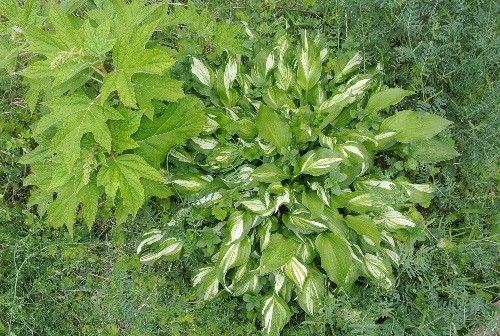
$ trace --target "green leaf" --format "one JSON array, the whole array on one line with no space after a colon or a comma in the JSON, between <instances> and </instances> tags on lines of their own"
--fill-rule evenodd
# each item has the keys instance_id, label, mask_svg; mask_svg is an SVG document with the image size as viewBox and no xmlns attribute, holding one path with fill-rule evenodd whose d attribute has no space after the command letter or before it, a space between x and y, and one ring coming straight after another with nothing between
<instances>
[{"instance_id":1,"label":"green leaf","mask_svg":"<svg viewBox=\"0 0 500 336\"><path fill-rule=\"evenodd\" d=\"M330 232L319 234L316 239L316 244L321 260L321 266L326 272L330 280L331 280L341 287L348 288L355 280L357 276L356 264L354 262L349 242L337 233Z\"/></svg>"},{"instance_id":2,"label":"green leaf","mask_svg":"<svg viewBox=\"0 0 500 336\"><path fill-rule=\"evenodd\" d=\"M248 212L234 211L230 216L227 222L228 238L227 245L241 240L247 235L250 230L253 223L252 217Z\"/></svg>"},{"instance_id":3,"label":"green leaf","mask_svg":"<svg viewBox=\"0 0 500 336\"><path fill-rule=\"evenodd\" d=\"M286 264L291 260L295 253L298 245L294 240L288 238L284 238L280 233L271 235L269 243L264 250L260 259L260 274L263 275L272 272Z\"/></svg>"},{"instance_id":4,"label":"green leaf","mask_svg":"<svg viewBox=\"0 0 500 336\"><path fill-rule=\"evenodd\" d=\"M198 59L194 57L192 58L193 62L191 67L191 71L194 76L198 79L200 83L208 87L212 86L211 76L210 72L208 68L203 62Z\"/></svg>"},{"instance_id":5,"label":"green leaf","mask_svg":"<svg viewBox=\"0 0 500 336\"><path fill-rule=\"evenodd\" d=\"M436 189L432 185L428 184L414 184L407 182L401 182L401 186L402 185L410 201L414 203L417 203L424 207L428 207L432 199L435 195Z\"/></svg>"},{"instance_id":6,"label":"green leaf","mask_svg":"<svg viewBox=\"0 0 500 336\"><path fill-rule=\"evenodd\" d=\"M387 108L398 103L405 97L415 93L412 91L406 90L399 88L389 88L382 91L377 92L370 97L366 106L366 110L370 112L374 113Z\"/></svg>"},{"instance_id":7,"label":"green leaf","mask_svg":"<svg viewBox=\"0 0 500 336\"><path fill-rule=\"evenodd\" d=\"M219 291L219 281L217 276L216 267L206 267L199 270L198 271L193 278L193 284L197 289L197 297L201 300L209 300L215 297Z\"/></svg>"},{"instance_id":8,"label":"green leaf","mask_svg":"<svg viewBox=\"0 0 500 336\"><path fill-rule=\"evenodd\" d=\"M259 274L257 270L251 271L246 271L246 273L234 283L231 289L232 290L232 294L236 296L240 296L248 292L252 293L256 293L260 290L262 286Z\"/></svg>"},{"instance_id":9,"label":"green leaf","mask_svg":"<svg viewBox=\"0 0 500 336\"><path fill-rule=\"evenodd\" d=\"M110 51L113 47L116 41L116 39L112 37L111 32L111 20L109 19L103 22L97 27L93 27L89 19L87 19L84 24L84 38L83 49L86 54L96 58L101 59L105 58L106 53Z\"/></svg>"},{"instance_id":10,"label":"green leaf","mask_svg":"<svg viewBox=\"0 0 500 336\"><path fill-rule=\"evenodd\" d=\"M140 261L144 263L151 263L161 258L165 258L170 259L176 258L179 254L182 248L182 243L174 237L164 239L163 234L160 239L156 240L152 240L148 237L140 243L137 249L137 253L140 254Z\"/></svg>"},{"instance_id":11,"label":"green leaf","mask_svg":"<svg viewBox=\"0 0 500 336\"><path fill-rule=\"evenodd\" d=\"M289 176L283 172L283 170L274 162L269 163L265 163L255 169L252 173L252 178L259 182L272 183L279 182L285 179L289 178Z\"/></svg>"},{"instance_id":12,"label":"green leaf","mask_svg":"<svg viewBox=\"0 0 500 336\"><path fill-rule=\"evenodd\" d=\"M400 212L395 210L390 210L385 212L380 215L378 221L384 224L387 229L392 231L400 229L407 229L412 228L416 226L416 224Z\"/></svg>"},{"instance_id":13,"label":"green leaf","mask_svg":"<svg viewBox=\"0 0 500 336\"><path fill-rule=\"evenodd\" d=\"M323 305L323 301L327 295L327 289L325 283L325 279L324 275L317 270L313 268L309 273L304 283L303 287L300 291L297 298L299 304L304 311L308 314L312 316L316 315Z\"/></svg>"},{"instance_id":14,"label":"green leaf","mask_svg":"<svg viewBox=\"0 0 500 336\"><path fill-rule=\"evenodd\" d=\"M311 219L311 213L305 209L301 208L302 209L297 209L289 213L284 214L282 218L284 224L291 230L298 233L305 234L318 233L327 230L328 228L327 224L321 219Z\"/></svg>"},{"instance_id":15,"label":"green leaf","mask_svg":"<svg viewBox=\"0 0 500 336\"><path fill-rule=\"evenodd\" d=\"M354 53L348 53L340 56L335 63L335 76L334 81L337 83L344 81L347 77L360 67L363 62L363 56L359 51Z\"/></svg>"},{"instance_id":16,"label":"green leaf","mask_svg":"<svg viewBox=\"0 0 500 336\"><path fill-rule=\"evenodd\" d=\"M50 127L55 127L58 129L56 133L53 137L52 148L63 153L68 167L72 166L80 155L80 143L83 136L88 133L92 133L94 140L109 152L111 149L111 135L106 121L112 119L123 119L122 115L116 110L110 107L105 106L101 106L95 101L82 94L76 94L69 96L65 96L53 99L44 103L53 111L43 116L36 125L34 131L35 136L47 131Z\"/></svg>"},{"instance_id":17,"label":"green leaf","mask_svg":"<svg viewBox=\"0 0 500 336\"><path fill-rule=\"evenodd\" d=\"M382 239L382 236L374 221L367 215L363 215L353 216L347 215L346 220L347 226L356 231L359 235L364 236L366 240L370 245L379 246Z\"/></svg>"},{"instance_id":18,"label":"green leaf","mask_svg":"<svg viewBox=\"0 0 500 336\"><path fill-rule=\"evenodd\" d=\"M323 201L321 199L317 194L317 193L309 191L309 192L304 191L302 194L302 204L310 211L312 219L319 217L323 214L325 205Z\"/></svg>"},{"instance_id":19,"label":"green leaf","mask_svg":"<svg viewBox=\"0 0 500 336\"><path fill-rule=\"evenodd\" d=\"M453 146L447 142L441 140L435 139L430 139L428 140L418 141L410 144L409 152L411 157L419 162L434 163L449 160L454 158L460 155Z\"/></svg>"},{"instance_id":20,"label":"green leaf","mask_svg":"<svg viewBox=\"0 0 500 336\"><path fill-rule=\"evenodd\" d=\"M291 316L290 310L287 304L281 297L274 293L265 300L262 311L263 319L263 334L267 336L279 336L282 329L288 322Z\"/></svg>"},{"instance_id":21,"label":"green leaf","mask_svg":"<svg viewBox=\"0 0 500 336\"><path fill-rule=\"evenodd\" d=\"M245 238L241 240L231 244L224 244L220 251L216 264L217 271L217 275L220 282L225 286L225 276L228 270L235 267L240 266L247 262L250 255L251 249L251 243L249 238L245 236Z\"/></svg>"},{"instance_id":22,"label":"green leaf","mask_svg":"<svg viewBox=\"0 0 500 336\"><path fill-rule=\"evenodd\" d=\"M297 84L303 89L307 91L314 87L318 82L320 78L321 74L322 67L322 63L320 55L320 51L318 47L313 40L310 39L307 34L307 31L304 30L302 37L302 47L300 53L300 58L298 59L297 78Z\"/></svg>"},{"instance_id":23,"label":"green leaf","mask_svg":"<svg viewBox=\"0 0 500 336\"><path fill-rule=\"evenodd\" d=\"M296 286L300 289L302 289L304 285L306 278L308 275L308 268L300 261L294 256L284 267L284 271L288 278L293 281Z\"/></svg>"},{"instance_id":24,"label":"green leaf","mask_svg":"<svg viewBox=\"0 0 500 336\"><path fill-rule=\"evenodd\" d=\"M123 205L133 217L143 204L145 199L144 189L140 181L141 178L160 182L164 182L164 177L155 169L151 166L140 156L133 154L124 154L114 158L109 159L106 165L100 168L97 178L97 183L104 187L106 193L111 200L115 199L118 190L119 190Z\"/></svg>"},{"instance_id":25,"label":"green leaf","mask_svg":"<svg viewBox=\"0 0 500 336\"><path fill-rule=\"evenodd\" d=\"M182 88L183 82L170 78L169 75L159 75L137 74L132 77L134 89L136 96L137 103L142 113L152 119L154 114L154 108L152 102L154 100L174 102L184 97L184 93Z\"/></svg>"},{"instance_id":26,"label":"green leaf","mask_svg":"<svg viewBox=\"0 0 500 336\"><path fill-rule=\"evenodd\" d=\"M264 105L262 105L259 109L256 119L256 126L260 137L278 148L286 148L291 144L292 136L291 130L289 124L275 111Z\"/></svg>"},{"instance_id":27,"label":"green leaf","mask_svg":"<svg viewBox=\"0 0 500 336\"><path fill-rule=\"evenodd\" d=\"M367 253L364 257L364 264L366 271L366 273L375 279L381 281L384 287L388 288L394 286L394 281L390 265L386 262L380 256Z\"/></svg>"},{"instance_id":28,"label":"green leaf","mask_svg":"<svg viewBox=\"0 0 500 336\"><path fill-rule=\"evenodd\" d=\"M405 143L420 140L425 140L431 138L452 124L452 122L433 114L411 111L408 110L399 112L383 121L380 127L380 131L397 131L398 133L395 137L396 140Z\"/></svg>"},{"instance_id":29,"label":"green leaf","mask_svg":"<svg viewBox=\"0 0 500 336\"><path fill-rule=\"evenodd\" d=\"M140 145L131 137L139 128L141 121L142 115L136 111L130 109L122 108L117 111L122 115L122 118L118 120L113 120L108 122L109 127L112 141L111 146L113 151L119 153L131 149L137 148Z\"/></svg>"},{"instance_id":30,"label":"green leaf","mask_svg":"<svg viewBox=\"0 0 500 336\"><path fill-rule=\"evenodd\" d=\"M133 137L139 145L136 153L146 159L147 162L156 167L160 166L170 149L199 134L202 130L206 122L206 117L203 111L204 107L200 100L192 97L186 97L178 102L167 105L161 109L161 114L152 120L143 120L139 129Z\"/></svg>"},{"instance_id":31,"label":"green leaf","mask_svg":"<svg viewBox=\"0 0 500 336\"><path fill-rule=\"evenodd\" d=\"M114 71L105 75L103 84L101 90L101 98L103 102L108 98L111 92L116 91L121 101L126 107L137 108L136 93L132 80L132 76L138 73L144 73L156 75L161 75L172 66L174 62L165 49L160 48L146 49L145 45L148 41L157 25L156 21L137 28L130 38L121 38L115 45L113 49L113 60L115 67Z\"/></svg>"},{"instance_id":32,"label":"green leaf","mask_svg":"<svg viewBox=\"0 0 500 336\"><path fill-rule=\"evenodd\" d=\"M308 152L300 158L299 163L299 170L301 174L306 174L315 176L319 176L327 173L333 170L343 160L342 156L330 149L323 148L319 148Z\"/></svg>"},{"instance_id":33,"label":"green leaf","mask_svg":"<svg viewBox=\"0 0 500 336\"><path fill-rule=\"evenodd\" d=\"M97 203L99 195L98 188L94 180L91 182L79 189L75 188L74 180L70 180L61 187L58 192L57 197L49 206L47 212L47 221L54 227L60 227L66 225L70 234L73 235L73 229L76 218L77 207L81 202L83 206L82 210L86 224L90 228L95 220L97 209Z\"/></svg>"}]
</instances>

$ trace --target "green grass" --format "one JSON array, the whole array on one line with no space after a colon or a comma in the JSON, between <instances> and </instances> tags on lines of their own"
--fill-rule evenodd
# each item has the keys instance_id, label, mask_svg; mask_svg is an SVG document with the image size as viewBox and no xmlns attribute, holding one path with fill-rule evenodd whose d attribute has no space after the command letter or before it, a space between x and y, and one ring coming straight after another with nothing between
<instances>
[{"instance_id":1,"label":"green grass","mask_svg":"<svg viewBox=\"0 0 500 336\"><path fill-rule=\"evenodd\" d=\"M498 332L498 312L493 304L498 301L498 235L500 228L498 196L500 129L498 66L500 43L498 34L500 3L493 1L389 1L255 1L209 1L206 5L220 17L247 21L252 29L270 35L287 20L299 28L320 29L334 50L361 50L366 56L367 66L379 61L383 63L388 84L415 90L417 94L406 105L444 116L455 122L451 132L461 156L452 162L441 164L438 171L424 165L413 172L418 181L435 181L440 190L427 216L430 220L426 234L413 250L405 251L402 265L397 274L397 287L389 292L369 286L353 297L342 293L328 299L324 314L312 319L298 317L284 330L283 335L492 335ZM16 163L23 151L30 147L29 126L37 117L26 110L21 99L23 91L18 78L10 78L3 74L0 80L0 192L3 196L0 213L0 335L89 335L257 335L258 326L246 318L246 302L225 298L213 303L197 302L190 287L191 270L203 261L192 245L181 260L171 264L164 262L152 267L140 265L133 249L146 228L162 226L161 208L155 205L145 208L135 222L122 227L112 227L104 213L92 233L78 232L74 241L65 232L48 228L26 208L27 191L21 184L26 169ZM187 236L200 235L201 228L185 229Z\"/></svg>"}]
</instances>

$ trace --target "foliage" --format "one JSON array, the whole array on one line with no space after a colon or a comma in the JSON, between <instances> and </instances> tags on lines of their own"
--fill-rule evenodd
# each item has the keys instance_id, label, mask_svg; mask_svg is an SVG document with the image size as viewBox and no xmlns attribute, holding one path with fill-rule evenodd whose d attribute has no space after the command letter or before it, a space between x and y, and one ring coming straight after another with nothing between
<instances>
[{"instance_id":1,"label":"foliage","mask_svg":"<svg viewBox=\"0 0 500 336\"><path fill-rule=\"evenodd\" d=\"M425 241L417 242L414 249L401 251L401 264L395 271L396 286L389 290L357 282L355 292L336 291L335 296L326 298L323 310L315 318L295 313L282 335L491 335L498 331L498 317L494 304L498 299L498 184L498 39L496 19L500 8L497 2L452 0L434 1L299 1L204 1L199 10L223 22L245 20L252 31L269 40L289 23L288 31L306 29L321 32L332 51L361 51L364 56L363 68L382 63L384 80L389 86L404 87L417 93L398 104L402 108L414 108L445 117L454 122L451 132L461 155L450 162L401 166L417 183L434 182L436 196L424 215L431 223L424 229ZM210 228L203 228L196 217L189 218L189 225L170 227L163 207L169 203L152 204L139 211L138 219L125 227L113 225L108 206L99 206L97 222L89 233L83 226L75 226L75 237L46 228L46 223L25 209L29 188L21 184L29 169L16 161L33 146L28 127L46 112L38 109L30 113L26 105L24 86L19 82L19 71L9 75L0 70L0 182L2 198L0 208L0 334L35 335L61 334L102 335L166 334L171 335L259 335L252 323L245 321L245 304L251 319L263 299L257 295L244 295L243 302L223 296L215 302L199 303L190 291L189 273L212 254L220 239ZM139 266L133 247L141 240L140 233L162 226L167 235L183 236L183 258L173 263L158 263L153 267ZM169 37L161 41L183 55L193 53L191 47L210 45L212 41L176 42L179 32L196 38L182 24L161 32ZM85 10L95 8L92 0L60 1L64 9L82 18ZM0 38L0 67L13 60L3 55L17 55L14 40ZM174 74L186 80L191 60L173 68ZM208 47L202 50L211 62L225 62ZM11 38L10 27L2 16L0 20L0 32L7 26ZM20 61L28 61L31 54L22 52ZM213 213L222 216L224 212L214 208ZM176 2L170 9L185 7Z\"/></svg>"},{"instance_id":2,"label":"foliage","mask_svg":"<svg viewBox=\"0 0 500 336\"><path fill-rule=\"evenodd\" d=\"M278 335L292 315L288 304L295 296L299 305L308 315L317 315L328 290L324 275L338 287L349 291L358 277L366 277L386 287L394 286L392 264L399 265L399 250L416 242L426 224L416 206L428 207L435 189L429 184L414 184L405 177L404 171L390 165L396 159L437 162L458 156L453 146L435 136L452 123L433 114L405 110L384 118L385 110L414 92L395 88L386 88L375 70L364 74L356 74L363 57L358 53L328 61L328 50L320 47L320 37L313 38L304 30L299 50L289 46L294 43L285 35L279 35L273 48L263 47L256 40L252 56L248 58L228 56L227 63L212 70L193 57L192 72L196 79L193 87L215 107L207 111L210 127L183 149L174 149L169 165L171 187L185 198L176 213L190 211L207 225L212 221L214 233L221 237L219 247L212 257L213 263L199 270L193 278L201 299L210 299L218 295L220 286L233 295L263 294L262 319L264 335ZM166 240L157 232L157 238L148 237L143 241L149 245L162 242L156 257L177 254L179 241L173 237ZM212 213L215 207L222 214Z\"/></svg>"},{"instance_id":3,"label":"foliage","mask_svg":"<svg viewBox=\"0 0 500 336\"><path fill-rule=\"evenodd\" d=\"M203 106L193 98L184 98L181 82L169 77L168 71L175 62L171 50L161 45L161 36L152 36L166 13L165 5L144 5L142 1L135 1L129 4L121 1L109 2L98 2L82 16L71 15L53 1L42 8L40 2L32 1L21 7L14 1L7 1L1 6L8 19L5 31L18 46L16 50L31 55L22 73L29 87L26 104L34 111L40 96L43 101L40 108L43 114L32 130L38 146L20 161L24 164L30 164L31 173L25 180L25 184L34 186L29 205L36 205L39 215L47 214L47 220L54 228L66 225L71 233L78 212L89 228L94 224L99 204L115 205L117 221L122 222L130 215L134 216L150 196L168 197L169 192L158 169L169 149L198 134L204 125ZM183 98L182 102L170 106L159 102L171 102ZM185 119L186 106L190 106L190 118Z\"/></svg>"}]
</instances>

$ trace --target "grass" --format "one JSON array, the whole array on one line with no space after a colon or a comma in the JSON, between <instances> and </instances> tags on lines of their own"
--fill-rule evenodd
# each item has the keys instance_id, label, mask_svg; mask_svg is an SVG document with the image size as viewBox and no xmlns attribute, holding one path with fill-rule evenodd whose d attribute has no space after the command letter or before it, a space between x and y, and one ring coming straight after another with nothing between
<instances>
[{"instance_id":1,"label":"grass","mask_svg":"<svg viewBox=\"0 0 500 336\"><path fill-rule=\"evenodd\" d=\"M423 165L413 172L417 180L435 182L439 188L438 197L427 215L430 221L426 234L413 250L405 251L402 265L397 274L398 286L389 292L372 287L361 288L355 297L340 293L328 299L325 312L318 317L306 319L299 317L283 331L283 335L493 335L498 332L498 312L494 304L498 299L498 235L500 228L498 196L500 128L498 68L499 40L498 31L500 4L494 1L467 1L463 0L423 1L360 0L342 1L255 1L209 1L205 4L222 19L245 20L253 30L270 35L287 20L299 28L319 29L334 50L361 50L366 56L366 66L382 61L388 83L417 91L409 106L441 115L455 122L452 133L461 156L453 162L441 164L439 170ZM0 335L259 335L244 302L227 298L211 303L196 302L190 288L190 271L202 260L193 252L173 264L161 263L153 267L140 266L134 252L140 234L149 227L161 226L161 211L155 205L145 208L135 222L116 228L103 218L91 233L77 232L78 239L71 241L65 232L51 229L25 208L27 193L21 182L26 170L16 163L23 151L30 147L29 126L38 117L26 111L21 98L23 91L18 79L2 75L0 81L0 149L0 192L3 196L0 212ZM188 234L199 235L198 228Z\"/></svg>"}]
</instances>

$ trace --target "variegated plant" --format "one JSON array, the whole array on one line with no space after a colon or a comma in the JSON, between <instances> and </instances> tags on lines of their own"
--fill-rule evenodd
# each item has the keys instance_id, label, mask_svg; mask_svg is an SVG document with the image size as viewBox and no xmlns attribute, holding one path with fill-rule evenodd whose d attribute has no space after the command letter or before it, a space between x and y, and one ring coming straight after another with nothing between
<instances>
[{"instance_id":1,"label":"variegated plant","mask_svg":"<svg viewBox=\"0 0 500 336\"><path fill-rule=\"evenodd\" d=\"M248 293L263 293L262 318L264 335L278 335L291 316L290 306L296 302L307 314L314 315L321 309L324 297L338 289L349 290L356 281L371 281L385 287L393 286L395 281L392 269L398 265L400 246L426 225L416 206L428 207L435 189L431 184L414 184L406 177L404 169L390 166L390 162L437 161L453 158L457 153L441 133L451 122L438 116L422 112L400 111L388 116L387 110L413 92L397 88L388 88L382 85L379 68L358 74L363 67L363 57L358 53L330 58L328 50L320 47L321 42L304 31L299 48L293 48L287 36L278 36L275 48L261 48L255 40L252 57L229 56L223 66L211 68L198 58L192 59L193 88L207 101L209 120L201 136L192 139L189 145L171 151L169 158L170 183L182 198L182 205L171 220L199 219L222 239L218 250L206 266L195 273L193 280L201 299L212 299L224 291L236 296ZM146 245L154 250L144 257L149 260L162 255L177 254L180 246L177 239L162 240L161 233L153 232L139 250Z\"/></svg>"}]
</instances>

